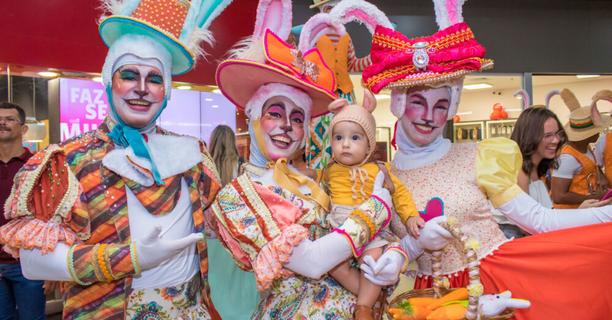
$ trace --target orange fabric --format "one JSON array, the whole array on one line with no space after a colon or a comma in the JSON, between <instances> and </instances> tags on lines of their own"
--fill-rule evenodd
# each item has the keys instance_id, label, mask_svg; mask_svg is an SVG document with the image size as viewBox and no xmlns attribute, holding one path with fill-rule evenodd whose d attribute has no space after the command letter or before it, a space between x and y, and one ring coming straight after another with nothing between
<instances>
[{"instance_id":1,"label":"orange fabric","mask_svg":"<svg viewBox=\"0 0 612 320\"><path fill-rule=\"evenodd\" d=\"M611 185L612 187L612 133L608 133L606 136L606 142L603 153L604 165L605 175L610 186Z\"/></svg>"},{"instance_id":2,"label":"orange fabric","mask_svg":"<svg viewBox=\"0 0 612 320\"><path fill-rule=\"evenodd\" d=\"M608 319L612 313L612 291L609 286L612 282L612 273L607 271L612 263L612 223L606 223L545 233L513 240L502 245L490 255L482 259L480 265L480 277L485 289L485 295L510 290L513 297L528 299L532 305L529 309L515 310L515 318L519 320L526 319L578 319L585 320ZM468 276L465 270L451 277L451 287L462 287L468 285ZM418 277L414 288L431 287L431 277Z\"/></svg>"},{"instance_id":3,"label":"orange fabric","mask_svg":"<svg viewBox=\"0 0 612 320\"><path fill-rule=\"evenodd\" d=\"M569 145L565 145L562 149L561 154L568 154L574 157L581 165L581 169L573 178L568 191L570 192L582 195L589 195L589 185L593 188L597 187L598 168L595 162L582 153ZM578 208L580 204L562 204L554 203L554 207L564 209Z\"/></svg>"},{"instance_id":4,"label":"orange fabric","mask_svg":"<svg viewBox=\"0 0 612 320\"><path fill-rule=\"evenodd\" d=\"M182 30L182 26L185 21L189 7L189 3L184 1L174 0L142 0L132 15L133 17L150 23L171 34L178 39Z\"/></svg>"},{"instance_id":5,"label":"orange fabric","mask_svg":"<svg viewBox=\"0 0 612 320\"><path fill-rule=\"evenodd\" d=\"M336 78L336 87L334 91L339 90L345 93L352 92L353 86L349 76L348 63L349 65L348 57L350 41L349 33L347 33L340 37L337 44L334 44L328 36L324 35L316 42L316 47L321 53L326 64L334 71Z\"/></svg>"},{"instance_id":6,"label":"orange fabric","mask_svg":"<svg viewBox=\"0 0 612 320\"><path fill-rule=\"evenodd\" d=\"M305 53L300 52L271 32L267 30L264 43L264 50L268 61L275 66L283 69L293 74L299 78L305 79L322 88L330 92L334 92L335 84L335 79L333 71L326 65L320 53L316 50L310 50Z\"/></svg>"}]
</instances>

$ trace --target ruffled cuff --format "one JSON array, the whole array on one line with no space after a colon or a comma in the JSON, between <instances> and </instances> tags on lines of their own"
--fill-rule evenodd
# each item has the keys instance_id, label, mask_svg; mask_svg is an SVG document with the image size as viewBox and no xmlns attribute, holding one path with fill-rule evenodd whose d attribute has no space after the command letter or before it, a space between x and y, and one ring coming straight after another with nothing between
<instances>
[{"instance_id":1,"label":"ruffled cuff","mask_svg":"<svg viewBox=\"0 0 612 320\"><path fill-rule=\"evenodd\" d=\"M264 246L258 254L253 265L253 270L255 274L257 289L260 291L264 291L269 288L273 281L277 279L287 277L293 273L283 267L289 259L294 247L308 237L308 230L301 225L293 224L284 229L282 233L273 239Z\"/></svg>"},{"instance_id":2,"label":"ruffled cuff","mask_svg":"<svg viewBox=\"0 0 612 320\"><path fill-rule=\"evenodd\" d=\"M357 209L352 212L343 224L333 231L343 235L352 247L353 255L357 257L361 256L368 243L378 235L380 231L389 225L391 218L391 210L384 201L373 195L369 200L365 202Z\"/></svg>"},{"instance_id":3,"label":"ruffled cuff","mask_svg":"<svg viewBox=\"0 0 612 320\"><path fill-rule=\"evenodd\" d=\"M48 253L54 250L58 242L62 242L70 246L77 242L77 236L75 232L59 223L52 221L44 221L33 218L26 217L12 220L0 228L0 243L4 244L4 250L9 253L15 258L19 258L19 249L39 249L44 254Z\"/></svg>"},{"instance_id":4,"label":"ruffled cuff","mask_svg":"<svg viewBox=\"0 0 612 320\"><path fill-rule=\"evenodd\" d=\"M67 256L69 273L76 283L85 286L97 282L111 282L132 275L138 275L142 271L138 259L135 244L131 244L107 244L85 245L75 245L70 248Z\"/></svg>"},{"instance_id":5,"label":"ruffled cuff","mask_svg":"<svg viewBox=\"0 0 612 320\"><path fill-rule=\"evenodd\" d=\"M404 262L400 271L402 273L406 272L407 271L410 260L410 259L408 255L404 250L399 243L391 243L386 247L385 251L395 251L402 255L404 258Z\"/></svg>"},{"instance_id":6,"label":"ruffled cuff","mask_svg":"<svg viewBox=\"0 0 612 320\"><path fill-rule=\"evenodd\" d=\"M482 141L478 147L478 155L476 168L478 185L484 190L495 208L496 208L510 201L523 191L517 184L517 180L518 174L521 169L523 160L519 147L514 141L506 138L493 138Z\"/></svg>"}]
</instances>

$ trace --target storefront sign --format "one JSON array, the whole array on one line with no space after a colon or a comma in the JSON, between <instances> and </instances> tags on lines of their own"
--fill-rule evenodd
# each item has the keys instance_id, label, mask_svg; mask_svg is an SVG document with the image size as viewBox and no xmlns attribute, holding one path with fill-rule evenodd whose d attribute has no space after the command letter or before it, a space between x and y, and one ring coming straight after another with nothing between
<instances>
[{"instance_id":1,"label":"storefront sign","mask_svg":"<svg viewBox=\"0 0 612 320\"><path fill-rule=\"evenodd\" d=\"M193 136L207 142L212 131L218 124L225 124L235 130L236 120L236 113L235 108L222 94L185 90L173 90L167 106L158 119L158 124L165 129L180 134ZM103 121L110 111L104 88L101 83L93 81L61 78L60 83L60 134L61 142L91 130L95 130Z\"/></svg>"}]
</instances>

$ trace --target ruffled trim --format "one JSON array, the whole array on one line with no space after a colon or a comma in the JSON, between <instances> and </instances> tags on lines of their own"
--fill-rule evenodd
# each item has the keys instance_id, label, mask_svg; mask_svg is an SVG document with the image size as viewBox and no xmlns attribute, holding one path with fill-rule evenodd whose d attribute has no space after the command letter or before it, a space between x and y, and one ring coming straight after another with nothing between
<instances>
[{"instance_id":1,"label":"ruffled trim","mask_svg":"<svg viewBox=\"0 0 612 320\"><path fill-rule=\"evenodd\" d=\"M38 219L30 218L22 218L9 221L8 223L0 228L0 243L4 244L4 250L17 259L19 256L19 249L40 249L44 255L54 250L58 242L63 242L70 246L74 244L77 240L77 236L72 230L57 223L51 220L46 222Z\"/></svg>"},{"instance_id":2,"label":"ruffled trim","mask_svg":"<svg viewBox=\"0 0 612 320\"><path fill-rule=\"evenodd\" d=\"M284 229L281 234L273 239L264 246L258 254L253 265L253 270L255 274L257 288L260 292L268 289L274 280L287 277L294 274L283 267L288 261L294 247L303 241L308 236L308 230L301 225L293 224Z\"/></svg>"}]
</instances>

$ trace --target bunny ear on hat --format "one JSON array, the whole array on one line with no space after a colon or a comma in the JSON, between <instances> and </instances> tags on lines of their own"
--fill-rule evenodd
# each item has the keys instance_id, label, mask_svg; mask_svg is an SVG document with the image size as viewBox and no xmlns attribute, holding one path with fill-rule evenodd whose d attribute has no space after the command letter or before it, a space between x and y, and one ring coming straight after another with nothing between
<instances>
[{"instance_id":1,"label":"bunny ear on hat","mask_svg":"<svg viewBox=\"0 0 612 320\"><path fill-rule=\"evenodd\" d=\"M337 113L341 111L341 110L349 105L349 101L343 98L339 98L330 103L328 107L328 110L333 113Z\"/></svg>"},{"instance_id":2,"label":"bunny ear on hat","mask_svg":"<svg viewBox=\"0 0 612 320\"><path fill-rule=\"evenodd\" d=\"M238 42L228 53L229 58L244 59L261 62L265 62L265 58L262 45L263 39L267 30L271 31L282 40L287 40L291 32L292 24L292 4L291 0L260 0L256 12L256 19L253 34Z\"/></svg>"},{"instance_id":3,"label":"bunny ear on hat","mask_svg":"<svg viewBox=\"0 0 612 320\"><path fill-rule=\"evenodd\" d=\"M578 100L574 94L573 93L573 92L566 88L565 88L560 91L561 98L562 98L565 104L569 109L569 110L572 111L579 109L581 106Z\"/></svg>"},{"instance_id":4,"label":"bunny ear on hat","mask_svg":"<svg viewBox=\"0 0 612 320\"><path fill-rule=\"evenodd\" d=\"M447 28L453 25L458 23L463 22L462 9L463 5L466 0L434 0L434 5L436 20L440 30Z\"/></svg>"},{"instance_id":5,"label":"bunny ear on hat","mask_svg":"<svg viewBox=\"0 0 612 320\"><path fill-rule=\"evenodd\" d=\"M367 110L367 111L371 113L375 110L377 102L375 97L373 93L369 90L366 88L364 88L363 108Z\"/></svg>"},{"instance_id":6,"label":"bunny ear on hat","mask_svg":"<svg viewBox=\"0 0 612 320\"><path fill-rule=\"evenodd\" d=\"M302 27L299 40L299 51L305 52L316 46L316 42L320 39L321 36L331 33L337 34L341 36L346 33L345 27L329 13L318 13L311 17Z\"/></svg>"},{"instance_id":7,"label":"bunny ear on hat","mask_svg":"<svg viewBox=\"0 0 612 320\"><path fill-rule=\"evenodd\" d=\"M531 105L529 96L527 92L523 89L519 89L512 95L515 97L516 97L520 96L522 101L522 110L525 110L529 108L530 106Z\"/></svg>"},{"instance_id":8,"label":"bunny ear on hat","mask_svg":"<svg viewBox=\"0 0 612 320\"><path fill-rule=\"evenodd\" d=\"M380 25L387 28L394 29L393 25L385 14L373 4L363 0L342 0L330 11L330 15L334 18L334 20L343 25L352 22L356 22L365 25L371 34L374 34L376 26Z\"/></svg>"},{"instance_id":9,"label":"bunny ear on hat","mask_svg":"<svg viewBox=\"0 0 612 320\"><path fill-rule=\"evenodd\" d=\"M601 100L605 100L611 102L612 102L612 90L609 90L608 89L599 91L593 96L592 101L592 106L595 106L598 101Z\"/></svg>"},{"instance_id":10,"label":"bunny ear on hat","mask_svg":"<svg viewBox=\"0 0 612 320\"><path fill-rule=\"evenodd\" d=\"M561 94L559 90L558 89L554 89L549 92L548 93L545 98L545 105L546 109L550 109L550 101L554 96L559 95Z\"/></svg>"}]
</instances>

